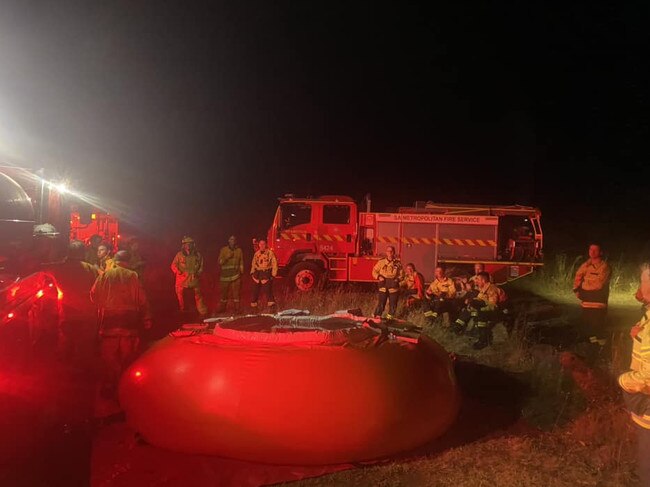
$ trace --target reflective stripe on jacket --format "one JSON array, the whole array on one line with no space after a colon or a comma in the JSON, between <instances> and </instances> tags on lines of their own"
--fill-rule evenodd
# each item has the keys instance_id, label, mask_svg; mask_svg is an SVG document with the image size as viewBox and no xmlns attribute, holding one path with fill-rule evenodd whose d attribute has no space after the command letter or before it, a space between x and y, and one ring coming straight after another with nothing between
<instances>
[{"instance_id":1,"label":"reflective stripe on jacket","mask_svg":"<svg viewBox=\"0 0 650 487\"><path fill-rule=\"evenodd\" d=\"M239 279L244 272L243 259L243 254L240 247L236 247L232 250L228 245L221 248L218 261L220 268L220 282L231 282Z\"/></svg>"}]
</instances>

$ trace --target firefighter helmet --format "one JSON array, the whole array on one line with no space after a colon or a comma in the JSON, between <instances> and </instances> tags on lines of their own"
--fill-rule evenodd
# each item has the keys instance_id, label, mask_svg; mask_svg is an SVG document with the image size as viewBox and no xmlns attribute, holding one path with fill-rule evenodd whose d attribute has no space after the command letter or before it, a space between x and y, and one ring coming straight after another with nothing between
<instances>
[{"instance_id":1,"label":"firefighter helmet","mask_svg":"<svg viewBox=\"0 0 650 487\"><path fill-rule=\"evenodd\" d=\"M190 243L194 243L194 239L193 238L188 236L184 236L181 243L183 244Z\"/></svg>"}]
</instances>

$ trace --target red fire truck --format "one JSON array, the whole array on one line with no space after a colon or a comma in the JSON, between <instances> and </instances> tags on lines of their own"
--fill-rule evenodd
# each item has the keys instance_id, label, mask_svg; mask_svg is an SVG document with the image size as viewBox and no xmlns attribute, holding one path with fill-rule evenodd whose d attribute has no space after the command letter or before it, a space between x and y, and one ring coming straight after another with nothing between
<instances>
[{"instance_id":1,"label":"red fire truck","mask_svg":"<svg viewBox=\"0 0 650 487\"><path fill-rule=\"evenodd\" d=\"M432 280L435 266L444 263L454 274L469 273L475 263L483 263L495 282L502 283L530 274L535 267L541 266L543 237L540 221L541 211L533 207L448 204L417 202L411 207L401 207L391 212L372 212L370 206L370 197L366 197L365 211L360 211L352 198L345 196L322 196L318 198L298 198L287 194L280 202L268 235L268 243L277 256L281 276L288 277L298 290L306 291L311 289L323 279L334 281L374 282L370 272L389 244L393 245L403 264L411 262L423 273L427 282Z\"/></svg>"},{"instance_id":2,"label":"red fire truck","mask_svg":"<svg viewBox=\"0 0 650 487\"><path fill-rule=\"evenodd\" d=\"M103 241L112 244L113 251L117 251L120 237L119 228L119 221L114 215L94 209L83 208L75 206L70 214L70 240L80 240L87 244L93 235L100 235Z\"/></svg>"},{"instance_id":3,"label":"red fire truck","mask_svg":"<svg viewBox=\"0 0 650 487\"><path fill-rule=\"evenodd\" d=\"M75 200L73 194L66 196L67 190L47 182L36 172L26 169L11 167L0 167L0 360L7 356L6 349L28 349L39 340L39 335L56 333L58 307L63 298L63 293L52 274L45 270L63 259L68 245L68 237L88 242L91 235L98 234L116 248L119 236L117 218Z\"/></svg>"}]
</instances>

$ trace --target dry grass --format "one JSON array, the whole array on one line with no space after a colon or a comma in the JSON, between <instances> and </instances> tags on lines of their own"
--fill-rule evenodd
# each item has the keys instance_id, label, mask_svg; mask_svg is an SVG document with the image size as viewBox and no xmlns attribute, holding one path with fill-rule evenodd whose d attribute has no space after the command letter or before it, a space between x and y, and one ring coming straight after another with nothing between
<instances>
[{"instance_id":1,"label":"dry grass","mask_svg":"<svg viewBox=\"0 0 650 487\"><path fill-rule=\"evenodd\" d=\"M519 315L516 331L510 337L500 324L494 329L495 341L493 346L478 352L472 349L470 340L464 336L458 337L439 327L424 329L426 333L460 357L461 361L480 364L500 371L524 385L527 391L522 403L519 422L468 443L438 453L346 471L295 483L307 486L442 486L465 487L488 486L619 486L637 485L633 471L634 448L629 418L617 399L615 387L601 400L588 399L559 365L558 353L553 347L531 344L524 339L525 316ZM361 308L365 314L371 313L375 305L375 294L352 286L339 286L320 293L301 295L286 294L283 308L309 309L314 314L325 314L344 309ZM567 279L571 280L577 262L559 259L554 273L541 278L548 290L566 288ZM630 285L624 272L616 270L616 289ZM424 325L422 313L413 313L405 318L416 324ZM480 383L470 386L480 388Z\"/></svg>"}]
</instances>

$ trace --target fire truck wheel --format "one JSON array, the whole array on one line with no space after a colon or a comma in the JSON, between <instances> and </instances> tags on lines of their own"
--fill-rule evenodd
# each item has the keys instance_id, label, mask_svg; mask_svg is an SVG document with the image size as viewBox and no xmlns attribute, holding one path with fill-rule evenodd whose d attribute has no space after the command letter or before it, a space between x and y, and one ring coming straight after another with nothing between
<instances>
[{"instance_id":1,"label":"fire truck wheel","mask_svg":"<svg viewBox=\"0 0 650 487\"><path fill-rule=\"evenodd\" d=\"M317 288L323 270L316 264L308 262L301 262L294 266L290 274L290 280L298 291L307 292Z\"/></svg>"}]
</instances>

